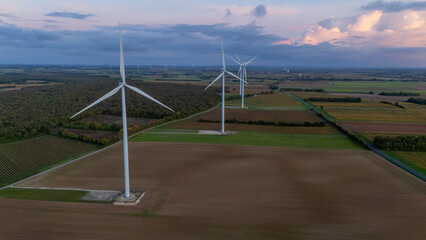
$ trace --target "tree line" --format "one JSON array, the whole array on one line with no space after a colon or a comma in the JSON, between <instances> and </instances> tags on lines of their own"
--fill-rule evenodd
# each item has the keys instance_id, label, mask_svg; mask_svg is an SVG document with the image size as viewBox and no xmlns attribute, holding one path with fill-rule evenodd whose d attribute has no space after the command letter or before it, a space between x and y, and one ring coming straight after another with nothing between
<instances>
[{"instance_id":1,"label":"tree line","mask_svg":"<svg viewBox=\"0 0 426 240\"><path fill-rule=\"evenodd\" d=\"M420 98L410 98L406 101L408 102L422 105L426 105L426 99Z\"/></svg>"},{"instance_id":2,"label":"tree line","mask_svg":"<svg viewBox=\"0 0 426 240\"><path fill-rule=\"evenodd\" d=\"M340 98L334 98L316 97L310 97L306 99L303 100L308 101L325 102L361 102L361 98L354 98L350 97Z\"/></svg>"},{"instance_id":3,"label":"tree line","mask_svg":"<svg viewBox=\"0 0 426 240\"><path fill-rule=\"evenodd\" d=\"M403 91L399 92L383 92L379 93L379 95L386 96L418 96L421 94L417 93L401 92Z\"/></svg>"},{"instance_id":4,"label":"tree line","mask_svg":"<svg viewBox=\"0 0 426 240\"><path fill-rule=\"evenodd\" d=\"M314 88L310 89L304 88L281 88L280 91L297 91L312 92L325 92L325 90L323 89Z\"/></svg>"},{"instance_id":5,"label":"tree line","mask_svg":"<svg viewBox=\"0 0 426 240\"><path fill-rule=\"evenodd\" d=\"M378 148L383 150L392 151L426 151L426 136L376 136L374 139L373 144Z\"/></svg>"}]
</instances>

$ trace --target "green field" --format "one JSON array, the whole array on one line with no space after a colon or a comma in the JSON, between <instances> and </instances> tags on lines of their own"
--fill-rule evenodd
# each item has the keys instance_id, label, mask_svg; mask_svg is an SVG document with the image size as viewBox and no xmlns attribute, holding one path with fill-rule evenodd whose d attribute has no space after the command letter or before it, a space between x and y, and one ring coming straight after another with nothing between
<instances>
[{"instance_id":1,"label":"green field","mask_svg":"<svg viewBox=\"0 0 426 240\"><path fill-rule=\"evenodd\" d=\"M385 91L392 91L398 92L403 89L405 93L406 92L419 93L421 94L426 92L426 90L419 90L422 89L426 89L426 83L422 82L414 82L392 81L361 81L359 82L333 82L333 86L325 89L325 91L330 92L363 92L367 93L370 91L380 92Z\"/></svg>"},{"instance_id":2,"label":"green field","mask_svg":"<svg viewBox=\"0 0 426 240\"><path fill-rule=\"evenodd\" d=\"M148 132L168 133L172 132L175 133L196 133L199 131L196 129L172 129L166 128L169 126L167 125L163 125L163 126L151 129L146 132Z\"/></svg>"},{"instance_id":3,"label":"green field","mask_svg":"<svg viewBox=\"0 0 426 240\"><path fill-rule=\"evenodd\" d=\"M89 202L86 200L81 200L89 191L66 190L41 189L12 188L7 188L0 191L0 197L11 199L34 200L49 201L72 202Z\"/></svg>"},{"instance_id":4,"label":"green field","mask_svg":"<svg viewBox=\"0 0 426 240\"><path fill-rule=\"evenodd\" d=\"M231 135L214 135L192 134L171 134L143 133L131 138L130 141L137 142L180 142L197 143L220 144L246 145L261 146L290 147L302 148L331 149L360 149L362 148L345 137L341 135L315 135L293 134L262 133L254 132L238 132Z\"/></svg>"},{"instance_id":5,"label":"green field","mask_svg":"<svg viewBox=\"0 0 426 240\"><path fill-rule=\"evenodd\" d=\"M52 136L42 136L44 137L35 138L14 143L4 144L0 144L0 185L5 185L47 169L53 166L78 157L99 149L99 146L79 141Z\"/></svg>"},{"instance_id":6,"label":"green field","mask_svg":"<svg viewBox=\"0 0 426 240\"><path fill-rule=\"evenodd\" d=\"M274 110L278 111L279 110L283 111L290 110L309 110L305 106L288 96L283 94L279 94L275 93L276 94L267 94L254 96L250 97L246 97L244 100L244 106L251 110ZM226 106L239 107L241 106L241 99L236 99L234 100L230 100L226 102Z\"/></svg>"}]
</instances>

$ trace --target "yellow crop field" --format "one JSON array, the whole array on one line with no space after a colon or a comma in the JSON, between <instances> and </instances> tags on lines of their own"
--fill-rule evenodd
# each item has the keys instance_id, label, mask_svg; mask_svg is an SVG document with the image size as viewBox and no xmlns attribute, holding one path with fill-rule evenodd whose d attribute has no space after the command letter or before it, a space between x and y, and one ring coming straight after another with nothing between
<instances>
[{"instance_id":1,"label":"yellow crop field","mask_svg":"<svg viewBox=\"0 0 426 240\"><path fill-rule=\"evenodd\" d=\"M421 168L426 170L426 152L412 152L398 151L394 151L393 153L406 160L412 163Z\"/></svg>"},{"instance_id":2,"label":"yellow crop field","mask_svg":"<svg viewBox=\"0 0 426 240\"><path fill-rule=\"evenodd\" d=\"M409 103L398 103L405 108L398 107L394 105L379 103L381 102L366 101L358 103L334 102L315 102L314 105L318 107L322 106L325 111L339 121L360 121L383 122L413 123L426 123L426 108L425 106Z\"/></svg>"}]
</instances>

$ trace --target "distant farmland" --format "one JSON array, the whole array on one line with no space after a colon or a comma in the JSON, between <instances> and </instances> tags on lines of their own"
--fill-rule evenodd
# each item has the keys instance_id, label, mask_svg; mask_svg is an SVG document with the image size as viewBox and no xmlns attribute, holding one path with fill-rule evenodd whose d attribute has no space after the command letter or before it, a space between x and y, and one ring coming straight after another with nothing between
<instances>
[{"instance_id":1,"label":"distant farmland","mask_svg":"<svg viewBox=\"0 0 426 240\"><path fill-rule=\"evenodd\" d=\"M97 145L51 136L45 136L15 143L5 144L0 145L0 186L34 174L61 162L72 159L98 149Z\"/></svg>"}]
</instances>

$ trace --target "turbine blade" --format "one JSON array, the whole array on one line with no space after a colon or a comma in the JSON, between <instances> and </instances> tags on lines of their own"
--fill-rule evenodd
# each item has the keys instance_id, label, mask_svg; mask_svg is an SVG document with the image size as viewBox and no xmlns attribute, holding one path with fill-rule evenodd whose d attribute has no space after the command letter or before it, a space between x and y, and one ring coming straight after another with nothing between
<instances>
[{"instance_id":1,"label":"turbine blade","mask_svg":"<svg viewBox=\"0 0 426 240\"><path fill-rule=\"evenodd\" d=\"M241 65L242 63L238 61L231 57L228 57L238 64Z\"/></svg>"},{"instance_id":2,"label":"turbine blade","mask_svg":"<svg viewBox=\"0 0 426 240\"><path fill-rule=\"evenodd\" d=\"M239 61L239 62L243 62L241 60L235 51L234 52L235 55Z\"/></svg>"},{"instance_id":3,"label":"turbine blade","mask_svg":"<svg viewBox=\"0 0 426 240\"><path fill-rule=\"evenodd\" d=\"M224 52L223 41L222 42L222 56L223 68L226 69L225 62Z\"/></svg>"},{"instance_id":4,"label":"turbine blade","mask_svg":"<svg viewBox=\"0 0 426 240\"><path fill-rule=\"evenodd\" d=\"M257 56L255 56L255 57L251 59L251 60L246 63L246 65L247 65L252 62L256 57L257 59Z\"/></svg>"},{"instance_id":5,"label":"turbine blade","mask_svg":"<svg viewBox=\"0 0 426 240\"><path fill-rule=\"evenodd\" d=\"M207 86L204 90L206 90L212 85L221 77L223 77L221 76L225 73L223 71L214 81Z\"/></svg>"},{"instance_id":6,"label":"turbine blade","mask_svg":"<svg viewBox=\"0 0 426 240\"><path fill-rule=\"evenodd\" d=\"M125 82L125 76L124 59L123 52L122 41L122 37L121 26L119 23L120 39L120 72L122 79L123 82Z\"/></svg>"},{"instance_id":7,"label":"turbine blade","mask_svg":"<svg viewBox=\"0 0 426 240\"><path fill-rule=\"evenodd\" d=\"M225 72L238 79L239 79L239 80L244 82L245 83L247 82L234 74L228 71Z\"/></svg>"},{"instance_id":8,"label":"turbine blade","mask_svg":"<svg viewBox=\"0 0 426 240\"><path fill-rule=\"evenodd\" d=\"M141 90L135 87L131 86L127 84L125 84L125 86L137 93L151 100L173 112L176 112L164 104L157 100L152 97Z\"/></svg>"},{"instance_id":9,"label":"turbine blade","mask_svg":"<svg viewBox=\"0 0 426 240\"><path fill-rule=\"evenodd\" d=\"M123 85L121 85L111 91L105 95L88 106L82 110L71 117L69 118L71 119L85 111L97 104L110 97L113 95L123 87Z\"/></svg>"},{"instance_id":10,"label":"turbine blade","mask_svg":"<svg viewBox=\"0 0 426 240\"><path fill-rule=\"evenodd\" d=\"M245 82L247 86L248 83L247 76L247 72L245 66L244 69L244 78L246 81Z\"/></svg>"}]
</instances>

